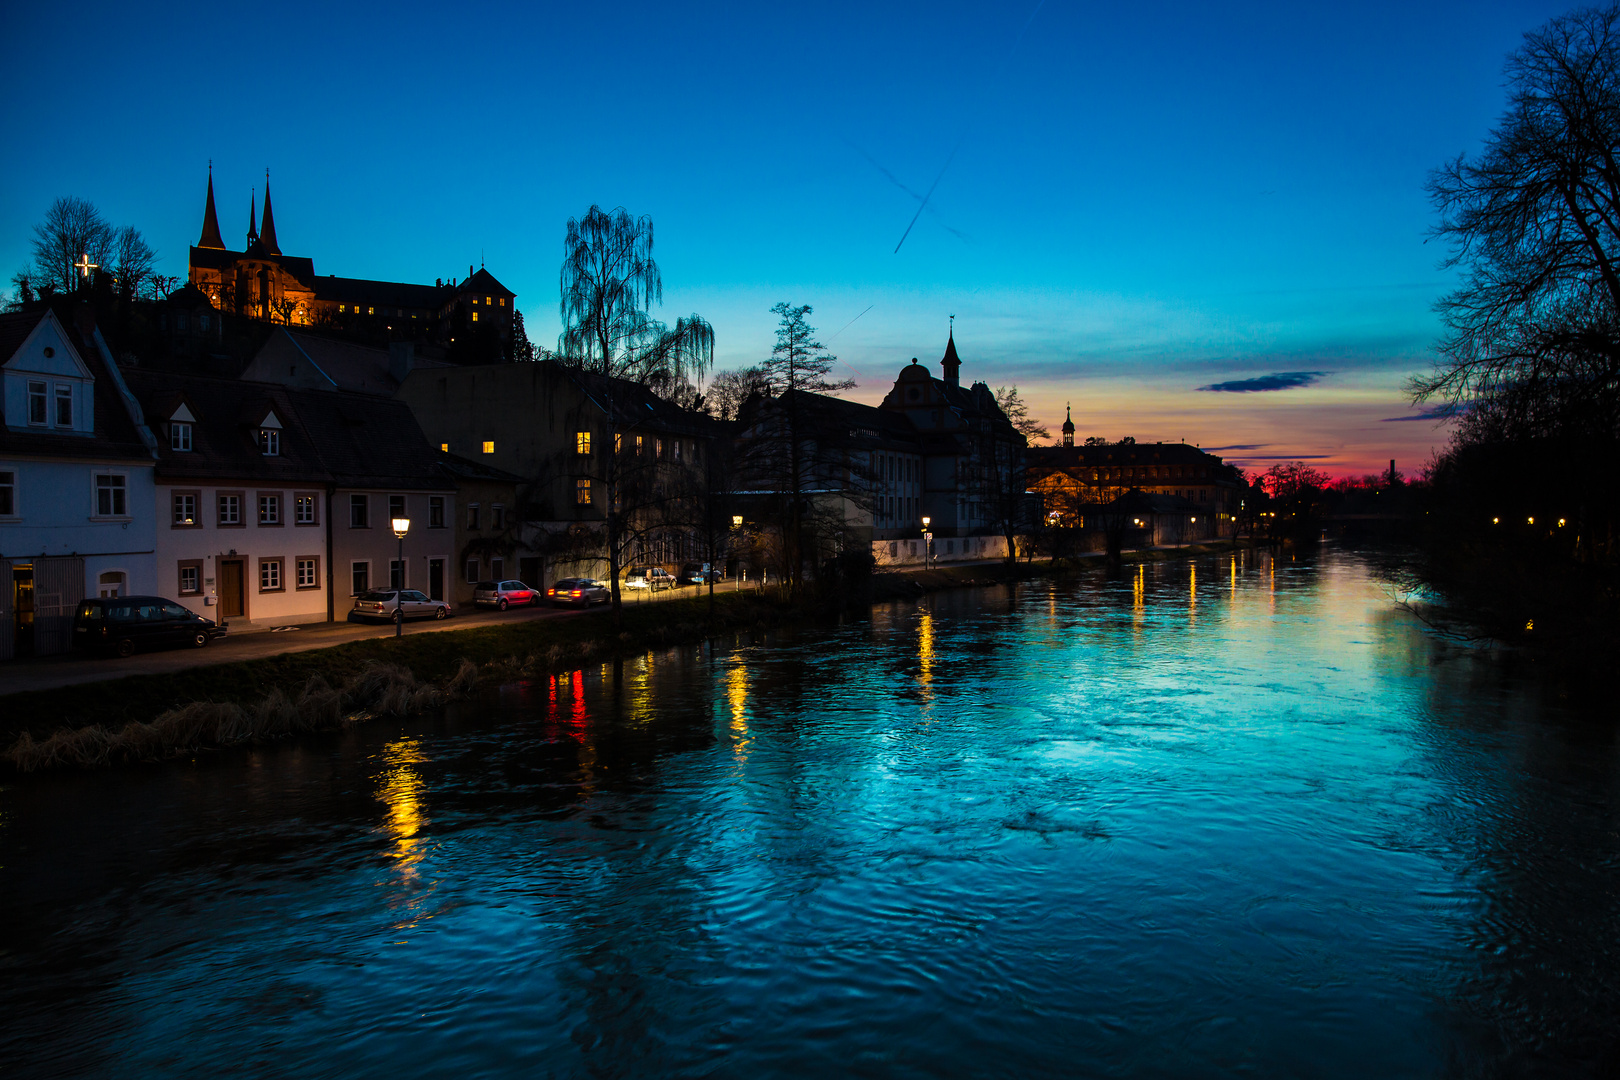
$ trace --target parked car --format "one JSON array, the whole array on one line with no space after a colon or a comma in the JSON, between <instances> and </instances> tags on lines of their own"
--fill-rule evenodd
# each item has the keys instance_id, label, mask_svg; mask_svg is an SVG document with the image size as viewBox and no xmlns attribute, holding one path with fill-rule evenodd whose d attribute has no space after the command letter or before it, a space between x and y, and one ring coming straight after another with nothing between
<instances>
[{"instance_id":1,"label":"parked car","mask_svg":"<svg viewBox=\"0 0 1620 1080\"><path fill-rule=\"evenodd\" d=\"M81 602L75 614L73 637L74 647L89 651L112 652L127 658L140 648L186 645L201 648L229 631L226 626L196 614L177 602L154 596L88 598Z\"/></svg>"},{"instance_id":2,"label":"parked car","mask_svg":"<svg viewBox=\"0 0 1620 1080\"><path fill-rule=\"evenodd\" d=\"M350 613L349 621L376 620L399 622L412 618L427 618L444 619L450 615L450 604L441 600L434 600L417 590L373 589L358 596Z\"/></svg>"},{"instance_id":3,"label":"parked car","mask_svg":"<svg viewBox=\"0 0 1620 1080\"><path fill-rule=\"evenodd\" d=\"M609 588L602 582L585 578L560 579L547 591L547 595L554 604L584 607L594 603L608 603L612 597Z\"/></svg>"},{"instance_id":4,"label":"parked car","mask_svg":"<svg viewBox=\"0 0 1620 1080\"><path fill-rule=\"evenodd\" d=\"M685 584L704 585L722 580L722 575L707 563L689 563L684 565L679 576L680 583Z\"/></svg>"},{"instance_id":5,"label":"parked car","mask_svg":"<svg viewBox=\"0 0 1620 1080\"><path fill-rule=\"evenodd\" d=\"M496 607L504 611L511 605L522 605L537 606L543 602L544 596L540 590L531 588L517 579L502 581L482 581L475 584L473 601L476 605Z\"/></svg>"},{"instance_id":6,"label":"parked car","mask_svg":"<svg viewBox=\"0 0 1620 1080\"><path fill-rule=\"evenodd\" d=\"M647 589L651 591L674 587L677 583L676 579L661 567L631 568L627 573L623 582L625 588L640 589Z\"/></svg>"}]
</instances>

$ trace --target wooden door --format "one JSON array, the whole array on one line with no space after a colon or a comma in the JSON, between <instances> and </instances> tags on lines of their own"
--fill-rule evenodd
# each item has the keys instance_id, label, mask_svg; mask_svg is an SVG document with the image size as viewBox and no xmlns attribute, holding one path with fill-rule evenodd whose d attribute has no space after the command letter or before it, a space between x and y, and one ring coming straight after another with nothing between
<instances>
[{"instance_id":1,"label":"wooden door","mask_svg":"<svg viewBox=\"0 0 1620 1080\"><path fill-rule=\"evenodd\" d=\"M239 560L222 560L218 561L219 582L217 590L218 594L221 620L245 617L244 574L243 562Z\"/></svg>"},{"instance_id":2,"label":"wooden door","mask_svg":"<svg viewBox=\"0 0 1620 1080\"><path fill-rule=\"evenodd\" d=\"M434 600L444 600L444 559L432 559L429 563L429 596Z\"/></svg>"}]
</instances>

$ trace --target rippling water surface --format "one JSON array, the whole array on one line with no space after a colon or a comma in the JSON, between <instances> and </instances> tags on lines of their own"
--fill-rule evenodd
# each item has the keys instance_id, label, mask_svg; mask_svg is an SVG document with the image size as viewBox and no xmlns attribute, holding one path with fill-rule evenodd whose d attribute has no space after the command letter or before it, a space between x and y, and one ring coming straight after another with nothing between
<instances>
[{"instance_id":1,"label":"rippling water surface","mask_svg":"<svg viewBox=\"0 0 1620 1080\"><path fill-rule=\"evenodd\" d=\"M1491 1076L1599 1074L1620 1065L1620 761L1612 720L1560 703L1522 662L1442 642L1399 608L1357 554L1331 551L1298 562L1255 554L1131 568L1116 576L955 592L878 608L870 620L725 641L503 687L441 715L154 768L15 779L0 791L0 1074L64 1076L705 1076L842 1075Z\"/></svg>"}]
</instances>

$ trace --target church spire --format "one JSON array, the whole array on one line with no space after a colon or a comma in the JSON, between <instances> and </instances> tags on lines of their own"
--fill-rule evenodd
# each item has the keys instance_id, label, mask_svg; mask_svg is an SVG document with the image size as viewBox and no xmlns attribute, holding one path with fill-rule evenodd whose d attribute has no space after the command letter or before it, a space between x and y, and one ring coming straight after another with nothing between
<instances>
[{"instance_id":1,"label":"church spire","mask_svg":"<svg viewBox=\"0 0 1620 1080\"><path fill-rule=\"evenodd\" d=\"M1072 412L1068 403L1066 403L1066 418L1062 428L1062 445L1066 447L1070 447L1074 446L1075 426L1072 420Z\"/></svg>"},{"instance_id":2,"label":"church spire","mask_svg":"<svg viewBox=\"0 0 1620 1080\"><path fill-rule=\"evenodd\" d=\"M250 198L250 218L246 244L250 247L259 240L257 224L256 193L256 188Z\"/></svg>"},{"instance_id":3,"label":"church spire","mask_svg":"<svg viewBox=\"0 0 1620 1080\"><path fill-rule=\"evenodd\" d=\"M942 367L945 381L952 386L960 386L959 372L960 366L960 361L954 345L954 315L950 315L951 327L949 333L947 347L942 360Z\"/></svg>"},{"instance_id":4,"label":"church spire","mask_svg":"<svg viewBox=\"0 0 1620 1080\"><path fill-rule=\"evenodd\" d=\"M260 233L260 239L262 246L267 254L276 255L281 254L277 241L272 211L268 168L266 174L266 197Z\"/></svg>"},{"instance_id":5,"label":"church spire","mask_svg":"<svg viewBox=\"0 0 1620 1080\"><path fill-rule=\"evenodd\" d=\"M196 246L201 248L224 249L225 245L218 225L210 160L204 218L201 234Z\"/></svg>"}]
</instances>

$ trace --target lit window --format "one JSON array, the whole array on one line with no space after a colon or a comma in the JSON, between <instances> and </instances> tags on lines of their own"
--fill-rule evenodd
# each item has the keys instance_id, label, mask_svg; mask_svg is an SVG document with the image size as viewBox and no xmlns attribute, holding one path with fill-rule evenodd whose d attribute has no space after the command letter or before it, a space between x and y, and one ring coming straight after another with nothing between
<instances>
[{"instance_id":1,"label":"lit window","mask_svg":"<svg viewBox=\"0 0 1620 1080\"><path fill-rule=\"evenodd\" d=\"M271 560L262 560L260 564L260 591L266 591L281 590L281 581L282 563L278 558Z\"/></svg>"},{"instance_id":2,"label":"lit window","mask_svg":"<svg viewBox=\"0 0 1620 1080\"><path fill-rule=\"evenodd\" d=\"M367 315L375 315L375 308L371 306L368 306L367 311Z\"/></svg>"},{"instance_id":3,"label":"lit window","mask_svg":"<svg viewBox=\"0 0 1620 1080\"><path fill-rule=\"evenodd\" d=\"M171 449L180 452L190 452L193 447L193 436L191 423L173 422L171 426Z\"/></svg>"},{"instance_id":4,"label":"lit window","mask_svg":"<svg viewBox=\"0 0 1620 1080\"><path fill-rule=\"evenodd\" d=\"M472 321L477 322L479 317L479 313L475 311L472 314Z\"/></svg>"},{"instance_id":5,"label":"lit window","mask_svg":"<svg viewBox=\"0 0 1620 1080\"><path fill-rule=\"evenodd\" d=\"M614 438L614 448L616 454L622 452L623 446L623 439L622 434L615 433Z\"/></svg>"},{"instance_id":6,"label":"lit window","mask_svg":"<svg viewBox=\"0 0 1620 1080\"><path fill-rule=\"evenodd\" d=\"M635 438L635 452L638 456L643 453L644 445L644 437L638 434Z\"/></svg>"},{"instance_id":7,"label":"lit window","mask_svg":"<svg viewBox=\"0 0 1620 1080\"><path fill-rule=\"evenodd\" d=\"M576 432L576 453L580 455L589 455L591 452L591 433L587 431Z\"/></svg>"},{"instance_id":8,"label":"lit window","mask_svg":"<svg viewBox=\"0 0 1620 1080\"><path fill-rule=\"evenodd\" d=\"M446 441L446 443L441 443L441 452L445 453L449 453L449 445Z\"/></svg>"},{"instance_id":9,"label":"lit window","mask_svg":"<svg viewBox=\"0 0 1620 1080\"><path fill-rule=\"evenodd\" d=\"M126 488L126 479L123 475L111 474L97 474L95 478L96 490L96 508L98 516L127 516Z\"/></svg>"},{"instance_id":10,"label":"lit window","mask_svg":"<svg viewBox=\"0 0 1620 1080\"><path fill-rule=\"evenodd\" d=\"M280 431L273 428L260 428L258 442L262 456L279 456L279 449Z\"/></svg>"},{"instance_id":11,"label":"lit window","mask_svg":"<svg viewBox=\"0 0 1620 1080\"><path fill-rule=\"evenodd\" d=\"M493 454L495 451L495 445L493 441L486 441L488 440L482 442L482 452L486 454Z\"/></svg>"},{"instance_id":12,"label":"lit window","mask_svg":"<svg viewBox=\"0 0 1620 1080\"><path fill-rule=\"evenodd\" d=\"M506 297L501 297L499 303L500 306L505 307L506 305Z\"/></svg>"},{"instance_id":13,"label":"lit window","mask_svg":"<svg viewBox=\"0 0 1620 1080\"><path fill-rule=\"evenodd\" d=\"M55 426L66 427L71 427L73 422L73 390L71 384L56 384L55 389L56 411Z\"/></svg>"},{"instance_id":14,"label":"lit window","mask_svg":"<svg viewBox=\"0 0 1620 1080\"><path fill-rule=\"evenodd\" d=\"M44 381L36 382L30 381L27 386L28 398L28 423L38 425L44 425L47 421L47 385Z\"/></svg>"},{"instance_id":15,"label":"lit window","mask_svg":"<svg viewBox=\"0 0 1620 1080\"><path fill-rule=\"evenodd\" d=\"M196 525L197 495L190 493L175 493L173 497L173 523L175 527L189 527Z\"/></svg>"},{"instance_id":16,"label":"lit window","mask_svg":"<svg viewBox=\"0 0 1620 1080\"><path fill-rule=\"evenodd\" d=\"M339 309L340 313L347 313L347 305L340 304Z\"/></svg>"},{"instance_id":17,"label":"lit window","mask_svg":"<svg viewBox=\"0 0 1620 1080\"><path fill-rule=\"evenodd\" d=\"M486 306L491 305L491 299L488 295L483 299Z\"/></svg>"},{"instance_id":18,"label":"lit window","mask_svg":"<svg viewBox=\"0 0 1620 1080\"><path fill-rule=\"evenodd\" d=\"M591 482L588 478L582 478L576 481L576 505L588 505L592 503Z\"/></svg>"},{"instance_id":19,"label":"lit window","mask_svg":"<svg viewBox=\"0 0 1620 1080\"><path fill-rule=\"evenodd\" d=\"M301 558L296 561L296 584L298 588L305 589L317 587L317 560L313 558Z\"/></svg>"}]
</instances>

